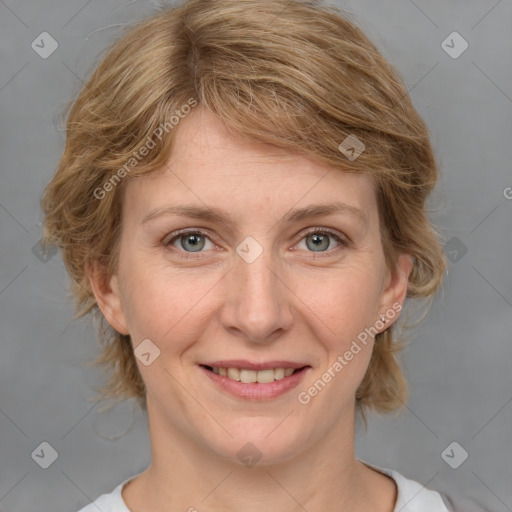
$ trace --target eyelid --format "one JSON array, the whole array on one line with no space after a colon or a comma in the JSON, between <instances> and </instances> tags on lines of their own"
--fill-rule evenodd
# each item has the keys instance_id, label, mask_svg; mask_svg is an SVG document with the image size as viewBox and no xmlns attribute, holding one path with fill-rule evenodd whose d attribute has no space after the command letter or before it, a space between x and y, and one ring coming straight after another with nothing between
<instances>
[{"instance_id":1,"label":"eyelid","mask_svg":"<svg viewBox=\"0 0 512 512\"><path fill-rule=\"evenodd\" d=\"M169 236L163 238L162 242L166 247L171 245L174 241L188 234L200 234L209 239L213 243L214 243L212 239L216 239L209 231L202 228L184 228L169 234ZM179 252L184 252L183 250Z\"/></svg>"},{"instance_id":2,"label":"eyelid","mask_svg":"<svg viewBox=\"0 0 512 512\"><path fill-rule=\"evenodd\" d=\"M331 228L317 226L309 228L306 231L299 234L300 238L294 245L296 245L301 242L304 238L310 234L320 233L323 234L328 234L338 242L338 246L334 248L330 249L326 251L306 251L314 258L331 256L335 253L341 249L349 246L350 241L345 235L338 231Z\"/></svg>"},{"instance_id":3,"label":"eyelid","mask_svg":"<svg viewBox=\"0 0 512 512\"><path fill-rule=\"evenodd\" d=\"M299 241L307 235L313 233L317 233L317 232L330 234L339 239L340 242L348 243L348 238L340 232L331 228L323 227L313 227L309 228L304 232L300 233L301 237Z\"/></svg>"},{"instance_id":4,"label":"eyelid","mask_svg":"<svg viewBox=\"0 0 512 512\"><path fill-rule=\"evenodd\" d=\"M294 244L294 246L301 242L304 238L310 234L319 233L329 234L331 237L335 238L339 245L336 248L325 251L320 251L317 253L314 251L308 251L315 257L321 257L322 254L330 255L337 251L341 247L345 247L349 245L350 241L346 236L334 229L320 226L307 228L306 231L301 231L298 236L301 237ZM167 237L162 240L165 247L171 246L174 241L187 234L200 234L209 239L213 244L215 237L209 231L203 228L184 228L171 233L168 241L165 241ZM189 252L181 250L176 251L180 253L186 254L185 258L200 258L200 255L205 251Z\"/></svg>"}]
</instances>

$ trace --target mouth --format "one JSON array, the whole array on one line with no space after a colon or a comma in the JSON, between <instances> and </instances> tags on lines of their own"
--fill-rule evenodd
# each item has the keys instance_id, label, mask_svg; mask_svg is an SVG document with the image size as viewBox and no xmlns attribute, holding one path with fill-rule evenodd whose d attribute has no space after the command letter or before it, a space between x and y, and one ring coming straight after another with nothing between
<instances>
[{"instance_id":1,"label":"mouth","mask_svg":"<svg viewBox=\"0 0 512 512\"><path fill-rule=\"evenodd\" d=\"M214 384L214 389L246 401L257 401L274 399L285 394L300 383L311 368L309 365L293 367L286 365L272 366L258 369L254 369L255 365L245 365L253 368L229 366L217 366L217 364L199 364L198 366L209 382Z\"/></svg>"},{"instance_id":2,"label":"mouth","mask_svg":"<svg viewBox=\"0 0 512 512\"><path fill-rule=\"evenodd\" d=\"M281 380L303 370L309 366L305 366L298 368L286 368L282 367L270 368L259 370L248 369L232 367L226 367L203 365L199 365L207 370L223 377L226 377L230 380L249 384L254 383L266 384Z\"/></svg>"}]
</instances>

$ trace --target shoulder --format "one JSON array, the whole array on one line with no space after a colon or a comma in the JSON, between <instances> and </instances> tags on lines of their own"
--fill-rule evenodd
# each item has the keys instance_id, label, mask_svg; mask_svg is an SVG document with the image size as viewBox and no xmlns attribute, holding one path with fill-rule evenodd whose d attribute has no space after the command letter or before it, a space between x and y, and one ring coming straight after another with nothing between
<instances>
[{"instance_id":1,"label":"shoulder","mask_svg":"<svg viewBox=\"0 0 512 512\"><path fill-rule=\"evenodd\" d=\"M101 494L98 498L81 509L77 512L98 512L99 509L102 512L130 512L123 499L121 493L122 489L127 482L136 477L134 476L123 481L109 493Z\"/></svg>"},{"instance_id":2,"label":"shoulder","mask_svg":"<svg viewBox=\"0 0 512 512\"><path fill-rule=\"evenodd\" d=\"M397 503L395 509L404 512L449 512L439 492L427 488L418 482L407 478L398 472L390 469L390 476L392 476L397 484L398 490L398 494Z\"/></svg>"},{"instance_id":3,"label":"shoulder","mask_svg":"<svg viewBox=\"0 0 512 512\"><path fill-rule=\"evenodd\" d=\"M394 512L450 512L443 500L440 493L434 490L429 489L417 481L407 478L397 471L387 468L380 467L361 461L366 465L391 477L396 482L398 493Z\"/></svg>"}]
</instances>

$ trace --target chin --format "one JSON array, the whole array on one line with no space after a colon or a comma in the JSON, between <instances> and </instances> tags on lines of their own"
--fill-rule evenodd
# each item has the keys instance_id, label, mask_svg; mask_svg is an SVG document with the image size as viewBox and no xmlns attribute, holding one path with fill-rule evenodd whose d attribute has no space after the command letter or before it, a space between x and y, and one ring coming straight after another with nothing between
<instances>
[{"instance_id":1,"label":"chin","mask_svg":"<svg viewBox=\"0 0 512 512\"><path fill-rule=\"evenodd\" d=\"M231 462L249 467L256 465L273 465L291 460L299 454L305 447L305 440L294 434L294 430L288 425L284 429L284 421L281 426L282 418L244 418L234 427L230 428L226 425L227 429L233 438L226 434L214 439L209 438L204 440L210 449L220 457Z\"/></svg>"}]
</instances>

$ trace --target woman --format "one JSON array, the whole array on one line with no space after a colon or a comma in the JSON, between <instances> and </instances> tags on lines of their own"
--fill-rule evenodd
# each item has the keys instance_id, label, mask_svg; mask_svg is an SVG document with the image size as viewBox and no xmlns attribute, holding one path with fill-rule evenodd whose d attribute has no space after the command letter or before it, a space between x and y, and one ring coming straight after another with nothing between
<instances>
[{"instance_id":1,"label":"woman","mask_svg":"<svg viewBox=\"0 0 512 512\"><path fill-rule=\"evenodd\" d=\"M47 241L59 245L71 278L78 316L95 311L104 321L99 332L106 347L97 362L112 365L111 382L100 390L102 397L137 397L149 417L152 465L81 510L141 511L321 510L446 512L441 496L396 472L355 459L354 452L355 415L370 410L385 412L400 408L407 400L407 386L396 358L404 340L397 339L396 326L406 298L432 298L441 285L446 263L436 233L426 215L425 202L437 179L436 165L425 124L416 112L398 75L363 33L337 11L310 1L190 0L131 26L100 63L69 112L66 145L59 167L42 200Z\"/></svg>"}]
</instances>

